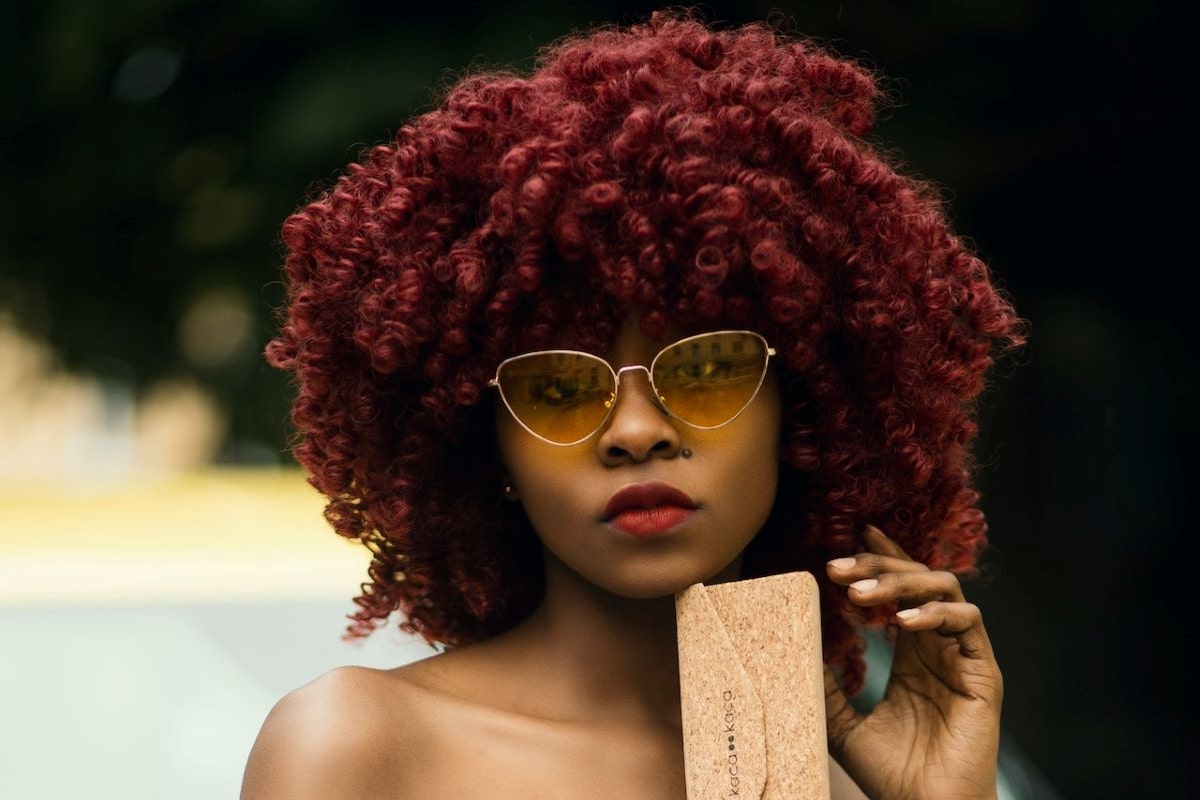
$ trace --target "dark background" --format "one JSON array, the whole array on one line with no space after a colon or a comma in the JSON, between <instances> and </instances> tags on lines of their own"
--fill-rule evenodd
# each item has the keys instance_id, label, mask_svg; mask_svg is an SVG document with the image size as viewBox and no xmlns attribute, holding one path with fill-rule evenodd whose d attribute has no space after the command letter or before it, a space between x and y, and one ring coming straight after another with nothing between
<instances>
[{"instance_id":1,"label":"dark background","mask_svg":"<svg viewBox=\"0 0 1200 800\"><path fill-rule=\"evenodd\" d=\"M1066 798L1182 797L1195 723L1183 723L1197 640L1181 610L1194 565L1184 539L1184 454L1195 441L1197 388L1184 283L1193 266L1189 192L1193 146L1176 119L1192 98L1183 88L1181 25L1157 2L1012 2L713 4L698 7L712 20L746 22L780 11L792 29L813 35L891 77L903 103L883 116L877 137L901 152L909 169L945 186L954 218L1033 324L1031 346L997 373L983 404L979 479L994 544L969 595L982 606L1006 679L1005 730ZM634 22L654 5L510 2L479 9L459 5L277 0L239 3L59 0L5 7L0 28L0 301L26 330L49 341L68 368L141 389L164 377L194 377L218 397L230 421L220 460L227 463L285 462L287 386L258 355L271 329L270 308L280 301L278 225L291 209L356 156L360 147L388 137L409 115L431 109L437 87L485 64L529 67L539 46L591 22ZM182 346L199 306L210 316L250 314L252 335L206 355Z\"/></svg>"}]
</instances>

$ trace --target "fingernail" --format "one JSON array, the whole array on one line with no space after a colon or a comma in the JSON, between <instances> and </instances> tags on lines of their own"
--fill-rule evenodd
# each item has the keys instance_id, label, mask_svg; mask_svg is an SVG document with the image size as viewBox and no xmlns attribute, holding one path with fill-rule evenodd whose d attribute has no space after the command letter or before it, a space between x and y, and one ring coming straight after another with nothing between
<instances>
[{"instance_id":1,"label":"fingernail","mask_svg":"<svg viewBox=\"0 0 1200 800\"><path fill-rule=\"evenodd\" d=\"M874 589L879 584L878 579L870 578L868 579L863 579L850 584L850 587L861 593L864 593Z\"/></svg>"},{"instance_id":2,"label":"fingernail","mask_svg":"<svg viewBox=\"0 0 1200 800\"><path fill-rule=\"evenodd\" d=\"M921 612L921 608L910 608L897 611L896 616L902 619L909 620L918 616Z\"/></svg>"},{"instance_id":3,"label":"fingernail","mask_svg":"<svg viewBox=\"0 0 1200 800\"><path fill-rule=\"evenodd\" d=\"M888 538L881 529L871 524L864 525L866 530L872 531L881 536L885 538Z\"/></svg>"},{"instance_id":4,"label":"fingernail","mask_svg":"<svg viewBox=\"0 0 1200 800\"><path fill-rule=\"evenodd\" d=\"M844 557L829 561L827 565L839 570L847 570L853 568L856 563L856 559L852 557Z\"/></svg>"}]
</instances>

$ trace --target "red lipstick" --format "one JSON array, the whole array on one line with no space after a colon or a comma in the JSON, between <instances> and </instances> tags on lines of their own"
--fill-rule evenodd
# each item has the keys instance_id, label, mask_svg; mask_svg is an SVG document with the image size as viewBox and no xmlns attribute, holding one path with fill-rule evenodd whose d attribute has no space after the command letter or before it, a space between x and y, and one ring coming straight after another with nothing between
<instances>
[{"instance_id":1,"label":"red lipstick","mask_svg":"<svg viewBox=\"0 0 1200 800\"><path fill-rule=\"evenodd\" d=\"M603 521L632 536L645 537L665 532L679 524L692 515L697 507L695 502L685 493L670 484L658 482L632 484L621 489L610 498L603 512Z\"/></svg>"}]
</instances>

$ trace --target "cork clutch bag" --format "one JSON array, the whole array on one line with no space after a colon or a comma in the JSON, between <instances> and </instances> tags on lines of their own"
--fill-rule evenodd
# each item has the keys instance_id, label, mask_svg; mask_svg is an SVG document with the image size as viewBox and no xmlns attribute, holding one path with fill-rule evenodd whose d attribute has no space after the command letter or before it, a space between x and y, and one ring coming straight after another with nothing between
<instances>
[{"instance_id":1,"label":"cork clutch bag","mask_svg":"<svg viewBox=\"0 0 1200 800\"><path fill-rule=\"evenodd\" d=\"M738 797L765 800L826 800L830 797L818 593L814 577L805 571L709 586L697 583L676 595L676 605L687 796L688 800Z\"/></svg>"}]
</instances>

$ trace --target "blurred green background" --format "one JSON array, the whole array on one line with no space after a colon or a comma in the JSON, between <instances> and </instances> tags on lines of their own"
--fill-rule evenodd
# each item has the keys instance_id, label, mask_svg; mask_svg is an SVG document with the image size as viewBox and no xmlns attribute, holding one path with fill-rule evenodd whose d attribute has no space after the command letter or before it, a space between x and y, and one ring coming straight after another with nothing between
<instances>
[{"instance_id":1,"label":"blurred green background","mask_svg":"<svg viewBox=\"0 0 1200 800\"><path fill-rule=\"evenodd\" d=\"M979 478L994 545L970 596L982 606L1007 680L1004 727L1066 798L1183 797L1185 755L1194 746L1179 703L1197 639L1181 616L1184 578L1162 568L1180 562L1186 480L1184 454L1196 440L1195 352L1185 326L1185 277L1194 261L1177 189L1186 193L1190 141L1179 142L1174 116L1184 103L1180 28L1163 2L1040 3L1012 2L713 3L698 7L711 19L737 23L775 15L892 77L903 104L883 115L877 137L902 153L909 169L946 186L956 223L988 261L1034 329L1029 351L999 372L982 408ZM251 2L53 0L2 6L0 87L0 481L54 480L96 471L286 464L288 388L260 357L280 298L278 225L297 204L329 182L360 148L386 138L409 116L432 108L439 87L472 69L499 64L528 68L539 47L590 22L633 22L656 6L598 2L467 5L277 0Z\"/></svg>"}]
</instances>

